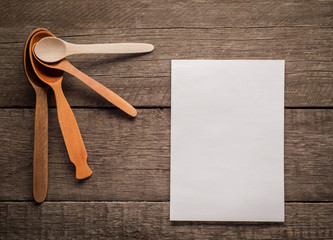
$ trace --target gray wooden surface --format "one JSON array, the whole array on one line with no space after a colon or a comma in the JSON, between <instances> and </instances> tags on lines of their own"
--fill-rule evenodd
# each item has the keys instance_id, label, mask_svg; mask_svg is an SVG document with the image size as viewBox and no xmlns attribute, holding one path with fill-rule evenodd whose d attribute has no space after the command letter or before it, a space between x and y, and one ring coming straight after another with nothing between
<instances>
[{"instance_id":1,"label":"gray wooden surface","mask_svg":"<svg viewBox=\"0 0 333 240\"><path fill-rule=\"evenodd\" d=\"M5 0L1 2L0 15L0 239L333 239L333 72L333 1L275 1L271 0L261 1L92 1L85 0L65 1L33 1ZM281 224L271 223L169 222L170 132L170 59L286 59L285 118L285 178L286 222ZM135 119L129 118L73 77L65 75L63 88L79 124L88 153L88 161L95 175L84 181L75 180L74 169L67 156L57 119L53 94L49 93L49 186L47 200L41 205L36 205L32 199L32 159L33 143L34 93L23 72L22 55L24 41L31 31L38 27L45 27L57 36L74 43L133 42L146 42L154 44L156 48L152 54L136 56L102 56L94 55L70 57L70 61L81 70L116 92L138 108L139 116Z\"/></svg>"}]
</instances>

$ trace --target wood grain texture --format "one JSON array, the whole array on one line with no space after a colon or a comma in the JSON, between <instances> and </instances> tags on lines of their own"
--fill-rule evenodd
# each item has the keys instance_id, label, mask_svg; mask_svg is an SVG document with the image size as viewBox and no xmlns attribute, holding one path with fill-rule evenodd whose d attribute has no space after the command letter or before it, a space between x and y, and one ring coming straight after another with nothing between
<instances>
[{"instance_id":1,"label":"wood grain texture","mask_svg":"<svg viewBox=\"0 0 333 240\"><path fill-rule=\"evenodd\" d=\"M227 3L211 1L160 2L126 3L104 1L89 7L89 13L81 11L80 16L76 16L79 11L74 12L69 16L78 18L72 22L68 19L57 19L65 13L53 15L64 10L56 4L46 1L39 3L39 7L49 13L47 18L42 15L37 18L30 15L27 10L36 3L28 4L22 18L31 25L8 24L10 17L5 11L3 15L0 39L0 106L10 107L15 106L33 106L31 90L24 80L21 64L21 51L23 40L35 27L44 26L48 28L57 36L74 43L139 42L146 42L154 44L156 48L152 54L132 57L89 56L71 57L72 63L79 69L111 89L135 106L170 106L170 59L286 59L286 106L292 107L321 106L333 106L332 74L333 64L332 38L333 34L332 1L299 1L284 3L276 3L276 1ZM71 106L111 106L108 102L99 97L72 77L66 76L65 87ZM82 9L85 3L71 1L70 6ZM84 16L91 21L83 26L77 23ZM15 5L13 0L7 7L11 9L19 5L23 7L25 3ZM105 11L102 19L95 17ZM50 4L52 11L44 9ZM159 18L153 21L147 16ZM114 7L120 12L115 15ZM132 10L124 9L129 6ZM101 21L107 19L111 22Z\"/></svg>"},{"instance_id":2,"label":"wood grain texture","mask_svg":"<svg viewBox=\"0 0 333 240\"><path fill-rule=\"evenodd\" d=\"M40 88L36 88L36 105L35 109L34 130L34 136L33 143L34 141L33 160L33 192L34 200L40 203L44 201L46 197L47 193L48 179L48 116L47 93L47 89Z\"/></svg>"},{"instance_id":3,"label":"wood grain texture","mask_svg":"<svg viewBox=\"0 0 333 240\"><path fill-rule=\"evenodd\" d=\"M36 239L36 235L42 239L119 239L143 239L147 240L164 239L172 240L177 239L224 239L228 240L237 239L279 239L283 240L308 239L333 239L333 223L332 219L333 211L333 204L287 203L285 210L286 219L284 223L234 223L212 222L169 222L169 202L158 203L146 202L129 202L125 203L113 202L89 202L83 203L65 202L59 203L45 202L42 206L37 206L32 203L14 203L2 202L0 206L0 239Z\"/></svg>"},{"instance_id":4,"label":"wood grain texture","mask_svg":"<svg viewBox=\"0 0 333 240\"><path fill-rule=\"evenodd\" d=\"M140 109L137 118L133 119L119 110L111 109L73 109L85 142L88 154L88 163L94 172L93 176L82 183L74 179L74 168L68 158L56 117L55 109L50 109L49 114L49 186L47 200L57 201L62 200L71 200L75 201L88 200L127 201L169 201L170 139L170 109ZM285 201L333 201L333 196L333 168L332 164L333 148L333 110L301 110L287 109L285 113ZM2 138L0 162L0 200L31 200L32 144L33 109L2 109L0 113L0 121L2 125L0 132Z\"/></svg>"},{"instance_id":5,"label":"wood grain texture","mask_svg":"<svg viewBox=\"0 0 333 240\"><path fill-rule=\"evenodd\" d=\"M21 27L27 25L32 26L37 24L42 25L46 28L54 27L67 29L80 28L82 29L99 27L104 29L117 28L168 28L172 27L185 28L193 27L202 28L231 27L249 27L292 26L332 26L332 2L328 0L314 1L316 0L294 0L282 2L277 2L272 0L260 1L251 0L249 1L234 1L230 0L224 1L192 0L178 1L177 0L165 1L161 0L157 1L148 0L140 1L125 1L120 0L112 1L96 0L93 5L90 0L74 0L69 2L64 6L64 1L40 0L28 2L23 2L19 0L14 0L10 1L6 1L2 4L3 8L0 20L1 26L5 28L12 27ZM20 17L17 17L17 13L21 13Z\"/></svg>"},{"instance_id":6,"label":"wood grain texture","mask_svg":"<svg viewBox=\"0 0 333 240\"><path fill-rule=\"evenodd\" d=\"M0 11L0 202L0 239L332 239L333 193L332 161L333 153L333 50L333 0L244 1L191 0L145 1L98 0L92 2L88 0L37 0L31 1L3 0ZM327 107L331 109L287 109L285 119L285 184L286 222L282 224L206 223L198 222L170 223L169 219L170 109L170 59L286 59L285 107ZM50 111L49 148L49 190L46 202L38 206L33 203L31 194L33 145L34 93L22 70L22 53L24 41L31 31L39 27L46 27L57 36L74 43L145 42L154 44L156 48L153 53L139 56L103 56L97 55L75 56L68 58L77 68L109 88L135 106L149 109L140 109L137 119L129 118L76 79L65 74L63 88L71 106L75 106L74 113L77 118L88 151L88 162L95 173L92 177L83 181L74 180L75 170L68 158L56 117L54 96L49 94ZM292 201L302 202L313 201L318 203L296 203Z\"/></svg>"}]
</instances>

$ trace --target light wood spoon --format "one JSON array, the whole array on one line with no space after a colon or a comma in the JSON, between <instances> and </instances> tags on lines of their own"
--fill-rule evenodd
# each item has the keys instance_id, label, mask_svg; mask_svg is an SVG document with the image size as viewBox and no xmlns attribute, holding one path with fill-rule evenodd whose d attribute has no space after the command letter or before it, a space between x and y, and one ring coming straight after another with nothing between
<instances>
[{"instance_id":1,"label":"light wood spoon","mask_svg":"<svg viewBox=\"0 0 333 240\"><path fill-rule=\"evenodd\" d=\"M63 93L61 85L63 77L64 72L62 71L47 68L38 62L33 55L33 48L34 44L41 40L42 38L51 36L54 37L54 35L48 31L39 31L32 37L30 45L30 59L34 70L38 77L44 82L51 87L54 92L56 100L57 110L59 123L65 143L71 162L75 165L76 169L76 179L83 179L89 177L92 173L92 172L87 163L87 154L81 134L74 115Z\"/></svg>"},{"instance_id":2,"label":"light wood spoon","mask_svg":"<svg viewBox=\"0 0 333 240\"><path fill-rule=\"evenodd\" d=\"M43 61L49 63L58 61L70 55L76 54L97 53L122 54L145 53L153 51L154 46L150 44L140 43L123 43L101 44L75 44L69 43L61 39L57 38L47 37L38 42L35 49L36 56Z\"/></svg>"},{"instance_id":3,"label":"light wood spoon","mask_svg":"<svg viewBox=\"0 0 333 240\"><path fill-rule=\"evenodd\" d=\"M49 86L42 82L35 73L32 67L29 56L29 47L30 41L34 34L40 31L47 30L42 28L38 28L33 31L28 37L26 41L24 46L23 57L23 63L25 72L28 79L35 91L36 95L35 113L34 130L34 140L33 163L33 197L36 202L41 203L45 200L47 194L48 176L48 113L47 94Z\"/></svg>"},{"instance_id":4,"label":"light wood spoon","mask_svg":"<svg viewBox=\"0 0 333 240\"><path fill-rule=\"evenodd\" d=\"M120 109L124 111L126 113L133 117L137 117L137 110L130 104L122 98L112 91L103 85L87 75L82 72L72 65L68 60L64 59L58 62L54 63L47 63L43 62L36 57L36 55L35 56L37 60L38 60L40 64L44 65L46 67L59 70L64 71L74 76L80 80L100 95ZM35 50L36 50L36 47L38 43L35 46ZM35 55L37 51L34 52Z\"/></svg>"}]
</instances>

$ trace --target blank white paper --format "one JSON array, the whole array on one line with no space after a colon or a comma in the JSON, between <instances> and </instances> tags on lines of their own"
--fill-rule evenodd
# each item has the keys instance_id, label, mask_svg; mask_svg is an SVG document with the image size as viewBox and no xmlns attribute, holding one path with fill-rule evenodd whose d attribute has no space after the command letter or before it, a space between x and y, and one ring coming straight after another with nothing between
<instances>
[{"instance_id":1,"label":"blank white paper","mask_svg":"<svg viewBox=\"0 0 333 240\"><path fill-rule=\"evenodd\" d=\"M172 60L171 101L171 171L170 220L175 221L253 221L284 222L284 60Z\"/></svg>"}]
</instances>

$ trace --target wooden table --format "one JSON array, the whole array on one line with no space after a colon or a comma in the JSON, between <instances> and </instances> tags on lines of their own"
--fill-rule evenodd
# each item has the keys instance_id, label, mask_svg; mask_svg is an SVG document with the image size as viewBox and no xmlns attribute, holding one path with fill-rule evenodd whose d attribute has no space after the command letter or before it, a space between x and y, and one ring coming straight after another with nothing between
<instances>
[{"instance_id":1,"label":"wooden table","mask_svg":"<svg viewBox=\"0 0 333 240\"><path fill-rule=\"evenodd\" d=\"M318 1L211 1L207 0L187 1L114 1L94 0L56 1L52 0L38 1L2 0L0 11L0 174L0 239L333 239L333 72L333 1L328 0ZM285 223L169 222L170 146L170 59L286 59L285 118ZM68 59L78 68L117 93L138 108L138 115L136 119L129 118L72 76L65 75L63 88L79 124L88 153L88 161L94 173L92 177L84 181L76 180L73 166L69 160L58 124L53 93L49 92L49 183L47 200L41 205L35 205L32 196L32 175L33 129L35 94L23 72L22 55L24 41L31 31L38 27L46 27L57 36L74 43L145 42L154 44L156 48L152 54L136 56L102 56L98 55L76 56Z\"/></svg>"}]
</instances>

